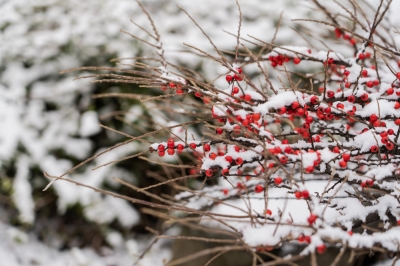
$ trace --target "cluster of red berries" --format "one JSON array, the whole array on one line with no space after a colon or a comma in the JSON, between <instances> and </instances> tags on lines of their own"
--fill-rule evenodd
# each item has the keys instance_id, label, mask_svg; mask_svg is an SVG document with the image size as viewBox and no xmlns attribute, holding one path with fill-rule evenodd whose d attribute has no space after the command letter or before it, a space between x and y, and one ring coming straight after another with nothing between
<instances>
[{"instance_id":1,"label":"cluster of red berries","mask_svg":"<svg viewBox=\"0 0 400 266\"><path fill-rule=\"evenodd\" d=\"M285 62L289 62L291 59L290 57L279 54L280 55L274 56L270 55L268 58L271 63L271 66L274 67L280 66L284 64ZM301 61L301 59L297 57L293 57L292 59L294 64L298 65ZM311 51L308 52L311 53Z\"/></svg>"},{"instance_id":2,"label":"cluster of red berries","mask_svg":"<svg viewBox=\"0 0 400 266\"><path fill-rule=\"evenodd\" d=\"M343 36L343 39L349 41L350 44L354 46L356 44L356 40L355 39L351 37L352 36L348 34L343 32L341 29L337 28L334 31L335 34L337 38L339 38Z\"/></svg>"},{"instance_id":3,"label":"cluster of red berries","mask_svg":"<svg viewBox=\"0 0 400 266\"><path fill-rule=\"evenodd\" d=\"M235 81L242 81L243 79L241 75L242 74L242 70L241 68L237 68L236 70L238 73L237 75L236 73L232 75L226 75L226 80L229 84Z\"/></svg>"},{"instance_id":4,"label":"cluster of red berries","mask_svg":"<svg viewBox=\"0 0 400 266\"><path fill-rule=\"evenodd\" d=\"M294 194L297 199L301 199L302 198L307 199L311 196L310 195L308 190L305 190L301 191L295 191Z\"/></svg>"}]
</instances>

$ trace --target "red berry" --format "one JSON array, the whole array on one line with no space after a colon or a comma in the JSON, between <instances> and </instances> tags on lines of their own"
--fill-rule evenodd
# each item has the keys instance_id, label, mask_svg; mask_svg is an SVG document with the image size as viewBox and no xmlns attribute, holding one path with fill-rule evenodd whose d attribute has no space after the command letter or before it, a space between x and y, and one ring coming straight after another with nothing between
<instances>
[{"instance_id":1,"label":"red berry","mask_svg":"<svg viewBox=\"0 0 400 266\"><path fill-rule=\"evenodd\" d=\"M347 77L348 75L349 77L350 71L346 70L345 70L343 73L343 75Z\"/></svg>"},{"instance_id":2,"label":"red berry","mask_svg":"<svg viewBox=\"0 0 400 266\"><path fill-rule=\"evenodd\" d=\"M289 143L288 139L283 139L282 142L282 144L289 144Z\"/></svg>"},{"instance_id":3,"label":"red berry","mask_svg":"<svg viewBox=\"0 0 400 266\"><path fill-rule=\"evenodd\" d=\"M307 173L311 173L315 170L313 166L307 166L309 167L305 167L307 168L305 169Z\"/></svg>"},{"instance_id":4,"label":"red berry","mask_svg":"<svg viewBox=\"0 0 400 266\"><path fill-rule=\"evenodd\" d=\"M374 80L373 83L374 86L376 86L380 84L379 80Z\"/></svg>"},{"instance_id":5,"label":"red berry","mask_svg":"<svg viewBox=\"0 0 400 266\"><path fill-rule=\"evenodd\" d=\"M256 121L260 120L261 116L262 115L258 113L254 113L252 114L252 118L255 122Z\"/></svg>"},{"instance_id":6,"label":"red berry","mask_svg":"<svg viewBox=\"0 0 400 266\"><path fill-rule=\"evenodd\" d=\"M345 168L347 166L347 162L345 161L340 161L339 164L340 167Z\"/></svg>"},{"instance_id":7,"label":"red berry","mask_svg":"<svg viewBox=\"0 0 400 266\"><path fill-rule=\"evenodd\" d=\"M274 181L276 185L280 185L282 182L282 178L281 177L278 177L274 178Z\"/></svg>"},{"instance_id":8,"label":"red berry","mask_svg":"<svg viewBox=\"0 0 400 266\"><path fill-rule=\"evenodd\" d=\"M305 236L304 239L305 242L309 244L311 243L311 237L309 236Z\"/></svg>"},{"instance_id":9,"label":"red berry","mask_svg":"<svg viewBox=\"0 0 400 266\"><path fill-rule=\"evenodd\" d=\"M340 38L342 34L342 31L340 29L336 28L334 31L337 38Z\"/></svg>"},{"instance_id":10,"label":"red berry","mask_svg":"<svg viewBox=\"0 0 400 266\"><path fill-rule=\"evenodd\" d=\"M368 100L369 96L367 93L363 93L360 97L361 100L366 101Z\"/></svg>"},{"instance_id":11,"label":"red berry","mask_svg":"<svg viewBox=\"0 0 400 266\"><path fill-rule=\"evenodd\" d=\"M351 155L346 153L342 155L342 159L346 162L350 160Z\"/></svg>"},{"instance_id":12,"label":"red berry","mask_svg":"<svg viewBox=\"0 0 400 266\"><path fill-rule=\"evenodd\" d=\"M397 72L396 74L396 78L400 80L400 72Z\"/></svg>"},{"instance_id":13,"label":"red berry","mask_svg":"<svg viewBox=\"0 0 400 266\"><path fill-rule=\"evenodd\" d=\"M339 147L335 146L333 149L333 152L336 153L340 153L340 151Z\"/></svg>"},{"instance_id":14,"label":"red berry","mask_svg":"<svg viewBox=\"0 0 400 266\"><path fill-rule=\"evenodd\" d=\"M372 114L369 119L370 122L372 123L378 120L378 116L376 114Z\"/></svg>"},{"instance_id":15,"label":"red berry","mask_svg":"<svg viewBox=\"0 0 400 266\"><path fill-rule=\"evenodd\" d=\"M244 95L244 100L247 101L251 101L252 98L251 95L247 94Z\"/></svg>"},{"instance_id":16,"label":"red berry","mask_svg":"<svg viewBox=\"0 0 400 266\"><path fill-rule=\"evenodd\" d=\"M177 93L175 94L180 94L180 95L184 93L185 92L181 89L177 89L175 92Z\"/></svg>"},{"instance_id":17,"label":"red berry","mask_svg":"<svg viewBox=\"0 0 400 266\"><path fill-rule=\"evenodd\" d=\"M378 147L376 145L372 145L374 146L371 146L370 151L374 153L378 152Z\"/></svg>"},{"instance_id":18,"label":"red berry","mask_svg":"<svg viewBox=\"0 0 400 266\"><path fill-rule=\"evenodd\" d=\"M282 164L286 164L288 161L288 157L284 156L282 156L281 158L280 156L280 161Z\"/></svg>"},{"instance_id":19,"label":"red berry","mask_svg":"<svg viewBox=\"0 0 400 266\"><path fill-rule=\"evenodd\" d=\"M302 197L302 193L299 191L295 191L297 192L294 192L295 197L298 199L300 199Z\"/></svg>"},{"instance_id":20,"label":"red berry","mask_svg":"<svg viewBox=\"0 0 400 266\"><path fill-rule=\"evenodd\" d=\"M315 96L312 96L310 100L311 104L315 105L319 103L319 98L318 97L314 95Z\"/></svg>"},{"instance_id":21,"label":"red berry","mask_svg":"<svg viewBox=\"0 0 400 266\"><path fill-rule=\"evenodd\" d=\"M293 59L294 64L296 64L296 65L300 63L301 61L301 59L296 57L294 58Z\"/></svg>"},{"instance_id":22,"label":"red berry","mask_svg":"<svg viewBox=\"0 0 400 266\"><path fill-rule=\"evenodd\" d=\"M213 152L212 151L209 155L209 158L213 160L215 160L215 159L217 156L217 154Z\"/></svg>"},{"instance_id":23,"label":"red berry","mask_svg":"<svg viewBox=\"0 0 400 266\"><path fill-rule=\"evenodd\" d=\"M311 214L308 218L307 220L310 225L314 223L318 217L317 215L313 214Z\"/></svg>"},{"instance_id":24,"label":"red berry","mask_svg":"<svg viewBox=\"0 0 400 266\"><path fill-rule=\"evenodd\" d=\"M203 149L205 152L209 152L211 148L210 146L211 145L207 143L203 145Z\"/></svg>"},{"instance_id":25,"label":"red berry","mask_svg":"<svg viewBox=\"0 0 400 266\"><path fill-rule=\"evenodd\" d=\"M386 148L389 150L393 150L394 148L394 143L390 142L389 141L386 145Z\"/></svg>"},{"instance_id":26,"label":"red berry","mask_svg":"<svg viewBox=\"0 0 400 266\"><path fill-rule=\"evenodd\" d=\"M165 155L165 151L158 151L159 156L162 157Z\"/></svg>"},{"instance_id":27,"label":"red berry","mask_svg":"<svg viewBox=\"0 0 400 266\"><path fill-rule=\"evenodd\" d=\"M305 190L300 193L302 193L302 197L305 199L308 199L310 195L308 191L309 190Z\"/></svg>"},{"instance_id":28,"label":"red berry","mask_svg":"<svg viewBox=\"0 0 400 266\"><path fill-rule=\"evenodd\" d=\"M366 86L370 88L372 88L374 86L373 81L368 81L367 83L366 81Z\"/></svg>"},{"instance_id":29,"label":"red berry","mask_svg":"<svg viewBox=\"0 0 400 266\"><path fill-rule=\"evenodd\" d=\"M231 83L233 79L233 76L229 75L226 75L226 81L229 83Z\"/></svg>"},{"instance_id":30,"label":"red berry","mask_svg":"<svg viewBox=\"0 0 400 266\"><path fill-rule=\"evenodd\" d=\"M243 79L240 75L234 74L234 77L233 78L238 81L242 81Z\"/></svg>"},{"instance_id":31,"label":"red berry","mask_svg":"<svg viewBox=\"0 0 400 266\"><path fill-rule=\"evenodd\" d=\"M170 155L174 155L175 154L175 150L170 148L167 150L167 153Z\"/></svg>"},{"instance_id":32,"label":"red berry","mask_svg":"<svg viewBox=\"0 0 400 266\"><path fill-rule=\"evenodd\" d=\"M221 171L222 175L224 175L224 176L229 174L229 169L226 168Z\"/></svg>"},{"instance_id":33,"label":"red berry","mask_svg":"<svg viewBox=\"0 0 400 266\"><path fill-rule=\"evenodd\" d=\"M260 193L264 191L264 187L261 185L256 185L254 190L255 190L256 193Z\"/></svg>"},{"instance_id":34,"label":"red berry","mask_svg":"<svg viewBox=\"0 0 400 266\"><path fill-rule=\"evenodd\" d=\"M364 53L360 53L358 57L358 59L363 60L365 59L365 54Z\"/></svg>"},{"instance_id":35,"label":"red berry","mask_svg":"<svg viewBox=\"0 0 400 266\"><path fill-rule=\"evenodd\" d=\"M242 68L238 68L236 69L239 74L243 73L242 72Z\"/></svg>"},{"instance_id":36,"label":"red berry","mask_svg":"<svg viewBox=\"0 0 400 266\"><path fill-rule=\"evenodd\" d=\"M353 231L349 231L347 232L351 237L353 235Z\"/></svg>"},{"instance_id":37,"label":"red berry","mask_svg":"<svg viewBox=\"0 0 400 266\"><path fill-rule=\"evenodd\" d=\"M167 144L168 148L174 148L175 144L173 139L171 137L169 140L168 138Z\"/></svg>"},{"instance_id":38,"label":"red berry","mask_svg":"<svg viewBox=\"0 0 400 266\"><path fill-rule=\"evenodd\" d=\"M351 103L354 103L355 101L355 96L353 95L351 95L347 97L347 101Z\"/></svg>"},{"instance_id":39,"label":"red berry","mask_svg":"<svg viewBox=\"0 0 400 266\"><path fill-rule=\"evenodd\" d=\"M293 102L291 106L292 109L296 109L300 107L300 104L297 102Z\"/></svg>"},{"instance_id":40,"label":"red berry","mask_svg":"<svg viewBox=\"0 0 400 266\"><path fill-rule=\"evenodd\" d=\"M161 144L159 145L158 146L158 151L164 151L165 150L165 146Z\"/></svg>"},{"instance_id":41,"label":"red berry","mask_svg":"<svg viewBox=\"0 0 400 266\"><path fill-rule=\"evenodd\" d=\"M344 104L340 103L338 103L337 106L338 109L344 109Z\"/></svg>"},{"instance_id":42,"label":"red berry","mask_svg":"<svg viewBox=\"0 0 400 266\"><path fill-rule=\"evenodd\" d=\"M213 170L211 169L207 169L205 172L206 176L208 177L212 177L213 175Z\"/></svg>"},{"instance_id":43,"label":"red berry","mask_svg":"<svg viewBox=\"0 0 400 266\"><path fill-rule=\"evenodd\" d=\"M394 93L394 89L392 88L388 88L386 91L386 92L388 95L392 95Z\"/></svg>"},{"instance_id":44,"label":"red berry","mask_svg":"<svg viewBox=\"0 0 400 266\"><path fill-rule=\"evenodd\" d=\"M368 71L366 70L362 70L361 74L362 74L363 77L367 77L368 75Z\"/></svg>"},{"instance_id":45,"label":"red berry","mask_svg":"<svg viewBox=\"0 0 400 266\"><path fill-rule=\"evenodd\" d=\"M198 146L194 143L190 143L189 145L191 149L195 150L197 147Z\"/></svg>"},{"instance_id":46,"label":"red berry","mask_svg":"<svg viewBox=\"0 0 400 266\"><path fill-rule=\"evenodd\" d=\"M243 163L243 159L239 157L235 160L235 163L238 165L242 165Z\"/></svg>"},{"instance_id":47,"label":"red berry","mask_svg":"<svg viewBox=\"0 0 400 266\"><path fill-rule=\"evenodd\" d=\"M268 208L265 212L266 215L272 215L272 211L269 209Z\"/></svg>"},{"instance_id":48,"label":"red berry","mask_svg":"<svg viewBox=\"0 0 400 266\"><path fill-rule=\"evenodd\" d=\"M396 102L395 105L395 107L394 107L396 110L400 108L400 103L398 102Z\"/></svg>"},{"instance_id":49,"label":"red berry","mask_svg":"<svg viewBox=\"0 0 400 266\"><path fill-rule=\"evenodd\" d=\"M216 131L217 134L220 135L223 133L223 129L221 128L217 128Z\"/></svg>"},{"instance_id":50,"label":"red berry","mask_svg":"<svg viewBox=\"0 0 400 266\"><path fill-rule=\"evenodd\" d=\"M316 249L319 254L321 254L325 253L326 249L327 249L325 245L323 244L322 244L318 246L317 247Z\"/></svg>"},{"instance_id":51,"label":"red berry","mask_svg":"<svg viewBox=\"0 0 400 266\"><path fill-rule=\"evenodd\" d=\"M239 93L239 88L237 87L233 87L232 92L232 94L236 94Z\"/></svg>"},{"instance_id":52,"label":"red berry","mask_svg":"<svg viewBox=\"0 0 400 266\"><path fill-rule=\"evenodd\" d=\"M199 98L203 95L199 92L195 92L195 94L194 95Z\"/></svg>"},{"instance_id":53,"label":"red berry","mask_svg":"<svg viewBox=\"0 0 400 266\"><path fill-rule=\"evenodd\" d=\"M227 161L230 163L232 163L233 159L231 156L226 156L225 159Z\"/></svg>"},{"instance_id":54,"label":"red berry","mask_svg":"<svg viewBox=\"0 0 400 266\"><path fill-rule=\"evenodd\" d=\"M395 121L396 126L397 125L400 125L400 118L397 118Z\"/></svg>"},{"instance_id":55,"label":"red berry","mask_svg":"<svg viewBox=\"0 0 400 266\"><path fill-rule=\"evenodd\" d=\"M224 189L222 190L224 195L228 195L229 191L228 189Z\"/></svg>"},{"instance_id":56,"label":"red berry","mask_svg":"<svg viewBox=\"0 0 400 266\"><path fill-rule=\"evenodd\" d=\"M178 144L177 147L178 152L182 152L184 149L185 148L184 145L180 144Z\"/></svg>"},{"instance_id":57,"label":"red berry","mask_svg":"<svg viewBox=\"0 0 400 266\"><path fill-rule=\"evenodd\" d=\"M240 147L236 145L235 144L234 148L236 152L240 152Z\"/></svg>"}]
</instances>

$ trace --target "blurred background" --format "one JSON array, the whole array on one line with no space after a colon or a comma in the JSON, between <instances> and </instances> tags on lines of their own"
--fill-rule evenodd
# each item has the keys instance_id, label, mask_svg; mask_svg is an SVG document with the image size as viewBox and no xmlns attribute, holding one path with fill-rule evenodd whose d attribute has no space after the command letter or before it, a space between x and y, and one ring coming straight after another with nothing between
<instances>
[{"instance_id":1,"label":"blurred background","mask_svg":"<svg viewBox=\"0 0 400 266\"><path fill-rule=\"evenodd\" d=\"M43 174L60 175L87 158L127 139L126 137L100 127L99 123L138 137L152 127L147 122L153 119L166 126L169 120L153 117L159 115L149 111L152 104L123 98L92 97L98 94L113 92L125 92L152 95L160 94L155 90L146 90L130 84L90 83L90 79L73 80L77 77L88 73L76 72L60 75L60 71L70 68L84 66L116 66L110 60L117 57L154 56L155 49L122 33L120 28L145 39L149 37L129 21L131 20L151 31L151 25L137 3L131 0L34 0L0 0L0 240L0 265L132 265L146 250L154 238L145 227L160 228L160 221L139 211L141 207L119 199L97 193L89 189L58 180L48 191L42 191L49 181ZM183 7L202 27L221 50L234 51L237 40L222 30L237 34L239 15L235 1L229 0L186 1L182 0L144 0L142 2L153 18L161 37L168 62L194 69L211 80L224 72L221 66L187 52L184 42L212 52L212 46L186 15L176 5ZM303 31L333 39L333 33L323 28L306 28L292 22L292 18L323 18L323 14L316 12L309 1L276 1L255 0L240 2L243 14L242 37L255 36L270 42L274 36L276 25L281 25L275 41L279 44L287 43L299 45L307 43L294 32ZM137 158L97 169L92 172L93 167L148 149L148 143L134 142L101 156L71 173L68 177L95 187L106 189L137 198L146 199L142 194L138 194L114 181L114 176L140 187L157 182L148 176L149 171L154 169L153 165ZM144 256L139 265L162 265L173 257L173 243L159 240ZM171 228L167 234L180 234L179 228ZM172 193L168 189L160 188L156 193ZM249 68L247 72L250 76L254 69ZM217 79L216 84L226 84Z\"/></svg>"}]
</instances>

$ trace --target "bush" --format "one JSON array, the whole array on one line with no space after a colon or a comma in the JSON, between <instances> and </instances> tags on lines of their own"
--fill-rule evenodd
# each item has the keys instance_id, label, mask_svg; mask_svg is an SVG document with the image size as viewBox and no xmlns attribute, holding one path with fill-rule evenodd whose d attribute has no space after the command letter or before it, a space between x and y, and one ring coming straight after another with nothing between
<instances>
[{"instance_id":1,"label":"bush","mask_svg":"<svg viewBox=\"0 0 400 266\"><path fill-rule=\"evenodd\" d=\"M116 147L138 140L167 133L166 141L151 143L149 150L148 160L161 166L152 176L160 182L142 189L115 179L158 202L143 201L97 189L102 192L150 207L142 211L168 221L165 225L178 224L226 234L234 239L225 246L208 249L175 260L168 265L176 265L209 254L216 255L212 260L227 252L242 250L251 254L256 265L272 265L295 262L309 256L312 264L317 265L317 254L324 254L328 248L342 248L329 263L337 266L347 250L351 251L350 263L364 254L383 253L397 257L400 240L399 227L398 174L400 122L400 61L389 19L385 17L390 9L390 1L377 4L353 5L354 10L345 5L340 7L348 16L336 16L337 10L325 7L315 1L316 7L327 17L326 21L307 19L301 23L317 23L318 29L309 37L301 35L310 46L296 46L296 39L288 46L266 42L254 37L240 36L242 17L241 11L236 47L231 53L217 48L206 34L204 39L211 42L215 50L213 54L191 46L198 53L225 69L225 73L217 75L214 83L192 69L173 65L166 61L160 37L156 31L151 34L159 59L154 59L158 64L137 63L134 69L111 68L112 74L100 74L98 82L114 82L136 84L149 88L158 88L162 94L144 99L153 102L154 114L160 116L157 130L130 139ZM314 38L335 44L335 50L321 50L313 46ZM152 193L157 186L169 185L173 189L174 197ZM221 239L199 239L204 241L225 242ZM201 216L201 225L196 224L198 218L190 215ZM81 183L68 179L60 178L77 184ZM220 86L222 78L226 84Z\"/></svg>"}]
</instances>

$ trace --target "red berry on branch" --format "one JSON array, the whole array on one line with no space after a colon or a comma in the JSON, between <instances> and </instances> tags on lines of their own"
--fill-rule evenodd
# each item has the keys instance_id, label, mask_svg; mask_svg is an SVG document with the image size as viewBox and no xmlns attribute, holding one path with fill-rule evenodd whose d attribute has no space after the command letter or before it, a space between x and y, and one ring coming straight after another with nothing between
<instances>
[{"instance_id":1,"label":"red berry on branch","mask_svg":"<svg viewBox=\"0 0 400 266\"><path fill-rule=\"evenodd\" d=\"M237 87L233 87L232 92L232 94L236 94L239 93L239 88Z\"/></svg>"},{"instance_id":2,"label":"red berry on branch","mask_svg":"<svg viewBox=\"0 0 400 266\"><path fill-rule=\"evenodd\" d=\"M317 247L316 249L319 254L321 254L326 253L324 252L328 249L327 248L324 244L322 244L318 246Z\"/></svg>"},{"instance_id":3,"label":"red berry on branch","mask_svg":"<svg viewBox=\"0 0 400 266\"><path fill-rule=\"evenodd\" d=\"M363 77L368 77L368 71L366 70L362 70L361 74L362 74Z\"/></svg>"},{"instance_id":4,"label":"red berry on branch","mask_svg":"<svg viewBox=\"0 0 400 266\"><path fill-rule=\"evenodd\" d=\"M374 146L371 146L370 151L374 153L378 152L378 147L376 145L372 145Z\"/></svg>"},{"instance_id":5,"label":"red berry on branch","mask_svg":"<svg viewBox=\"0 0 400 266\"><path fill-rule=\"evenodd\" d=\"M224 189L222 190L224 195L228 195L229 191L228 189Z\"/></svg>"},{"instance_id":6,"label":"red berry on branch","mask_svg":"<svg viewBox=\"0 0 400 266\"><path fill-rule=\"evenodd\" d=\"M319 98L316 96L312 96L310 100L311 104L315 105L319 103Z\"/></svg>"},{"instance_id":7,"label":"red berry on branch","mask_svg":"<svg viewBox=\"0 0 400 266\"><path fill-rule=\"evenodd\" d=\"M265 212L266 215L272 215L272 211L269 209L268 208Z\"/></svg>"},{"instance_id":8,"label":"red berry on branch","mask_svg":"<svg viewBox=\"0 0 400 266\"><path fill-rule=\"evenodd\" d=\"M308 218L307 220L310 225L312 224L317 220L318 216L314 214L311 214Z\"/></svg>"},{"instance_id":9,"label":"red berry on branch","mask_svg":"<svg viewBox=\"0 0 400 266\"><path fill-rule=\"evenodd\" d=\"M224 176L229 174L229 169L226 168L221 171L222 175L224 175Z\"/></svg>"},{"instance_id":10,"label":"red berry on branch","mask_svg":"<svg viewBox=\"0 0 400 266\"><path fill-rule=\"evenodd\" d=\"M307 191L309 190L305 190L300 193L302 193L302 197L305 199L308 199L310 196L309 192Z\"/></svg>"},{"instance_id":11,"label":"red berry on branch","mask_svg":"<svg viewBox=\"0 0 400 266\"><path fill-rule=\"evenodd\" d=\"M400 80L400 72L397 72L396 74L396 78Z\"/></svg>"},{"instance_id":12,"label":"red berry on branch","mask_svg":"<svg viewBox=\"0 0 400 266\"><path fill-rule=\"evenodd\" d=\"M293 59L294 64L296 64L296 65L300 63L301 61L301 59L296 57L294 58Z\"/></svg>"},{"instance_id":13,"label":"red berry on branch","mask_svg":"<svg viewBox=\"0 0 400 266\"><path fill-rule=\"evenodd\" d=\"M243 73L242 72L242 68L238 68L236 69L239 74Z\"/></svg>"},{"instance_id":14,"label":"red berry on branch","mask_svg":"<svg viewBox=\"0 0 400 266\"><path fill-rule=\"evenodd\" d=\"M351 95L347 97L347 101L351 103L354 103L355 101L355 96L353 95Z\"/></svg>"},{"instance_id":15,"label":"red berry on branch","mask_svg":"<svg viewBox=\"0 0 400 266\"><path fill-rule=\"evenodd\" d=\"M300 104L297 102L293 102L291 106L292 109L296 109L300 107Z\"/></svg>"},{"instance_id":16,"label":"red berry on branch","mask_svg":"<svg viewBox=\"0 0 400 266\"><path fill-rule=\"evenodd\" d=\"M234 74L234 79L238 81L242 81L243 79L240 75Z\"/></svg>"},{"instance_id":17,"label":"red berry on branch","mask_svg":"<svg viewBox=\"0 0 400 266\"><path fill-rule=\"evenodd\" d=\"M261 116L261 114L259 113L254 113L252 114L252 118L255 122L256 121L260 120Z\"/></svg>"},{"instance_id":18,"label":"red berry on branch","mask_svg":"<svg viewBox=\"0 0 400 266\"><path fill-rule=\"evenodd\" d=\"M264 191L264 187L261 185L256 185L254 189L256 193L260 193Z\"/></svg>"},{"instance_id":19,"label":"red berry on branch","mask_svg":"<svg viewBox=\"0 0 400 266\"><path fill-rule=\"evenodd\" d=\"M217 128L216 131L217 134L220 135L223 133L223 129L221 128Z\"/></svg>"},{"instance_id":20,"label":"red berry on branch","mask_svg":"<svg viewBox=\"0 0 400 266\"><path fill-rule=\"evenodd\" d=\"M206 143L203 145L203 149L205 152L209 152L211 148L210 144Z\"/></svg>"},{"instance_id":21,"label":"red berry on branch","mask_svg":"<svg viewBox=\"0 0 400 266\"><path fill-rule=\"evenodd\" d=\"M300 199L302 197L302 193L299 191L295 191L294 194L297 199Z\"/></svg>"},{"instance_id":22,"label":"red berry on branch","mask_svg":"<svg viewBox=\"0 0 400 266\"><path fill-rule=\"evenodd\" d=\"M372 88L374 86L373 81L368 81L367 83L366 81L366 86L370 88Z\"/></svg>"},{"instance_id":23,"label":"red berry on branch","mask_svg":"<svg viewBox=\"0 0 400 266\"><path fill-rule=\"evenodd\" d=\"M345 168L347 166L347 162L345 161L341 161L340 160L339 165L341 168Z\"/></svg>"},{"instance_id":24,"label":"red berry on branch","mask_svg":"<svg viewBox=\"0 0 400 266\"><path fill-rule=\"evenodd\" d=\"M159 147L157 148L159 152L160 151L164 151L165 150L165 146L161 144L157 146Z\"/></svg>"},{"instance_id":25,"label":"red berry on branch","mask_svg":"<svg viewBox=\"0 0 400 266\"><path fill-rule=\"evenodd\" d=\"M338 103L336 107L339 109L344 109L344 104L340 103Z\"/></svg>"},{"instance_id":26,"label":"red berry on branch","mask_svg":"<svg viewBox=\"0 0 400 266\"><path fill-rule=\"evenodd\" d=\"M177 145L177 149L179 153L183 151L185 147L183 146L185 145L179 144Z\"/></svg>"},{"instance_id":27,"label":"red berry on branch","mask_svg":"<svg viewBox=\"0 0 400 266\"><path fill-rule=\"evenodd\" d=\"M209 158L213 160L215 160L215 159L217 156L217 154L213 152L212 151L209 155Z\"/></svg>"},{"instance_id":28,"label":"red berry on branch","mask_svg":"<svg viewBox=\"0 0 400 266\"><path fill-rule=\"evenodd\" d=\"M394 93L394 89L393 88L389 88L386 90L386 94L391 95Z\"/></svg>"},{"instance_id":29,"label":"red berry on branch","mask_svg":"<svg viewBox=\"0 0 400 266\"><path fill-rule=\"evenodd\" d=\"M282 164L286 164L288 161L288 157L284 156L283 155L280 159L280 161Z\"/></svg>"},{"instance_id":30,"label":"red berry on branch","mask_svg":"<svg viewBox=\"0 0 400 266\"><path fill-rule=\"evenodd\" d=\"M189 145L191 149L195 150L197 148L197 144L193 143L190 143Z\"/></svg>"},{"instance_id":31,"label":"red berry on branch","mask_svg":"<svg viewBox=\"0 0 400 266\"><path fill-rule=\"evenodd\" d=\"M174 155L175 154L175 150L170 148L167 150L167 153L170 155Z\"/></svg>"},{"instance_id":32,"label":"red berry on branch","mask_svg":"<svg viewBox=\"0 0 400 266\"><path fill-rule=\"evenodd\" d=\"M233 81L233 76L229 75L226 75L226 80L229 84L230 83Z\"/></svg>"},{"instance_id":33,"label":"red berry on branch","mask_svg":"<svg viewBox=\"0 0 400 266\"><path fill-rule=\"evenodd\" d=\"M369 99L369 95L367 93L363 93L360 97L361 100L363 101L367 101Z\"/></svg>"},{"instance_id":34,"label":"red berry on branch","mask_svg":"<svg viewBox=\"0 0 400 266\"><path fill-rule=\"evenodd\" d=\"M176 91L177 92L175 93L180 95L184 93L185 92L181 89L177 89Z\"/></svg>"},{"instance_id":35,"label":"red berry on branch","mask_svg":"<svg viewBox=\"0 0 400 266\"><path fill-rule=\"evenodd\" d=\"M213 175L213 170L211 169L207 169L205 172L206 176L208 177L212 177Z\"/></svg>"},{"instance_id":36,"label":"red berry on branch","mask_svg":"<svg viewBox=\"0 0 400 266\"><path fill-rule=\"evenodd\" d=\"M238 165L242 165L243 163L243 159L239 157L235 160L235 163Z\"/></svg>"},{"instance_id":37,"label":"red berry on branch","mask_svg":"<svg viewBox=\"0 0 400 266\"><path fill-rule=\"evenodd\" d=\"M386 145L386 148L389 150L393 150L395 146L394 143L390 142L389 141Z\"/></svg>"},{"instance_id":38,"label":"red berry on branch","mask_svg":"<svg viewBox=\"0 0 400 266\"><path fill-rule=\"evenodd\" d=\"M329 98L333 98L334 96L334 92L330 90L328 91L327 92L327 97Z\"/></svg>"},{"instance_id":39,"label":"red berry on branch","mask_svg":"<svg viewBox=\"0 0 400 266\"><path fill-rule=\"evenodd\" d=\"M342 159L346 162L350 160L351 156L352 155L346 153L342 155Z\"/></svg>"},{"instance_id":40,"label":"red berry on branch","mask_svg":"<svg viewBox=\"0 0 400 266\"><path fill-rule=\"evenodd\" d=\"M232 163L233 159L231 156L226 156L225 159L227 161L230 163Z\"/></svg>"},{"instance_id":41,"label":"red berry on branch","mask_svg":"<svg viewBox=\"0 0 400 266\"><path fill-rule=\"evenodd\" d=\"M313 166L307 166L309 167L305 167L307 168L305 169L307 173L311 173L315 171L313 170L315 170Z\"/></svg>"},{"instance_id":42,"label":"red berry on branch","mask_svg":"<svg viewBox=\"0 0 400 266\"><path fill-rule=\"evenodd\" d=\"M363 60L365 59L365 54L364 53L360 53L358 56L358 59Z\"/></svg>"},{"instance_id":43,"label":"red berry on branch","mask_svg":"<svg viewBox=\"0 0 400 266\"><path fill-rule=\"evenodd\" d=\"M282 182L282 178L281 177L278 177L274 178L274 181L276 185L280 185Z\"/></svg>"},{"instance_id":44,"label":"red berry on branch","mask_svg":"<svg viewBox=\"0 0 400 266\"><path fill-rule=\"evenodd\" d=\"M253 100L252 99L251 95L247 94L244 95L244 100L249 102L249 101Z\"/></svg>"},{"instance_id":45,"label":"red berry on branch","mask_svg":"<svg viewBox=\"0 0 400 266\"><path fill-rule=\"evenodd\" d=\"M158 151L159 156L162 157L165 155L165 151Z\"/></svg>"}]
</instances>

